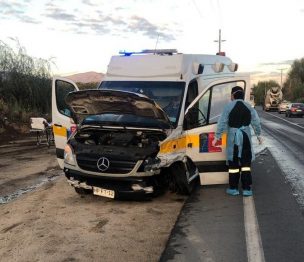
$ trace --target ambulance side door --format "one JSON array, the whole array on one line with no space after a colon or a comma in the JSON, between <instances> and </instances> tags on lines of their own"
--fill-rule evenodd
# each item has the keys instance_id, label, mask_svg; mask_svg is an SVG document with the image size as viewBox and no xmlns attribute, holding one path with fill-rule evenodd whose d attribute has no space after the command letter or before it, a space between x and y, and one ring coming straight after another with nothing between
<instances>
[{"instance_id":1,"label":"ambulance side door","mask_svg":"<svg viewBox=\"0 0 304 262\"><path fill-rule=\"evenodd\" d=\"M61 168L63 168L64 152L64 148L66 144L68 138L71 133L76 126L71 116L71 112L68 106L65 102L65 98L67 94L73 91L77 91L79 90L76 84L72 81L64 78L58 77L54 77L52 83L52 119L54 138L55 140L56 154L58 162Z\"/></svg>"},{"instance_id":2,"label":"ambulance side door","mask_svg":"<svg viewBox=\"0 0 304 262\"><path fill-rule=\"evenodd\" d=\"M186 110L183 127L185 131L186 143L186 155L194 162L200 173L201 180L201 184L222 184L227 183L228 176L226 162L226 134L223 134L220 142L216 146L212 146L212 142L216 131L216 126L224 107L231 99L231 89L237 85L245 89L250 89L250 87L246 84L249 83L247 78L237 78L228 78L215 81L208 85L201 94L199 94ZM202 175L204 175L204 180L202 183Z\"/></svg>"}]
</instances>

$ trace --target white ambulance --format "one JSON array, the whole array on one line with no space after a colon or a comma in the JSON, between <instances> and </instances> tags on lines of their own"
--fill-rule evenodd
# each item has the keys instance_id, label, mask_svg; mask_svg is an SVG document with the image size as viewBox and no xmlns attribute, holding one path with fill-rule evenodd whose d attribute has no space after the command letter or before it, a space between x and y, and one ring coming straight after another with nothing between
<instances>
[{"instance_id":1,"label":"white ambulance","mask_svg":"<svg viewBox=\"0 0 304 262\"><path fill-rule=\"evenodd\" d=\"M69 182L79 194L91 193L110 198L118 198L124 195L154 195L164 188L188 195L199 180L202 185L227 183L228 177L225 154L226 136L224 135L219 145L212 146L216 125L225 104L229 102L232 87L238 85L245 89L245 100L249 101L250 92L249 77L235 74L238 66L227 57L216 55L183 54L171 49L164 50L145 50L139 53L122 53L111 58L105 77L97 89L79 91L75 83L64 78L54 77L52 91L52 106L53 128L55 138L57 159Z\"/></svg>"}]
</instances>

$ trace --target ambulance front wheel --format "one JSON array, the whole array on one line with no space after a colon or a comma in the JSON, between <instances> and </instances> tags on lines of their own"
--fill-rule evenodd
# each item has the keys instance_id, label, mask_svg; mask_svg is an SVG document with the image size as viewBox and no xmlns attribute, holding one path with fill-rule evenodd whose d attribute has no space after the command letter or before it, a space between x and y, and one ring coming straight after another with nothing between
<instances>
[{"instance_id":1,"label":"ambulance front wheel","mask_svg":"<svg viewBox=\"0 0 304 262\"><path fill-rule=\"evenodd\" d=\"M188 180L188 177L184 163L180 162L179 163L175 163L171 168L171 174L175 183L176 189L176 193L184 195L190 195L194 189L198 184L199 183L199 179L197 178L193 179L190 183Z\"/></svg>"}]
</instances>

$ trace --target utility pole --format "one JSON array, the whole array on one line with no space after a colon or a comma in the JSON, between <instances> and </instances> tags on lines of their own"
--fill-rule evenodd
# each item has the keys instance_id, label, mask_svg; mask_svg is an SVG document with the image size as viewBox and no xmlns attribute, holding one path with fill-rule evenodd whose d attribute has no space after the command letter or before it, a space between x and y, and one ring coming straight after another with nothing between
<instances>
[{"instance_id":1,"label":"utility pole","mask_svg":"<svg viewBox=\"0 0 304 262\"><path fill-rule=\"evenodd\" d=\"M214 40L214 42L218 42L219 43L219 47L218 52L220 55L221 51L221 43L226 41L227 40L222 40L221 35L221 29L219 29L219 36L218 40Z\"/></svg>"},{"instance_id":2,"label":"utility pole","mask_svg":"<svg viewBox=\"0 0 304 262\"><path fill-rule=\"evenodd\" d=\"M287 68L281 68L276 70L280 70L281 72L281 90L283 86L282 85L282 80L283 70L289 69Z\"/></svg>"}]
</instances>

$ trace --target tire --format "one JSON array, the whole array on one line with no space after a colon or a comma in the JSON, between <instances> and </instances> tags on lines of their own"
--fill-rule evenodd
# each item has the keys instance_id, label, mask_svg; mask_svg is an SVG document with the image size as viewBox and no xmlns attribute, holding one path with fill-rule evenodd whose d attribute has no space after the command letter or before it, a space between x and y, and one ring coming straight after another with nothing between
<instances>
[{"instance_id":1,"label":"tire","mask_svg":"<svg viewBox=\"0 0 304 262\"><path fill-rule=\"evenodd\" d=\"M194 189L195 189L198 184L199 180L199 176L194 179L189 183L188 180L184 163L180 162L172 165L171 170L171 175L172 175L175 182L176 188L176 192L177 194L186 195L190 195Z\"/></svg>"},{"instance_id":2,"label":"tire","mask_svg":"<svg viewBox=\"0 0 304 262\"><path fill-rule=\"evenodd\" d=\"M163 175L159 175L158 179L155 180L153 184L154 191L153 192L153 197L157 197L163 195L168 189L168 183L167 178L165 174L161 174Z\"/></svg>"},{"instance_id":3,"label":"tire","mask_svg":"<svg viewBox=\"0 0 304 262\"><path fill-rule=\"evenodd\" d=\"M87 195L92 193L92 190L82 188L76 187L74 187L76 193L80 195Z\"/></svg>"}]
</instances>

